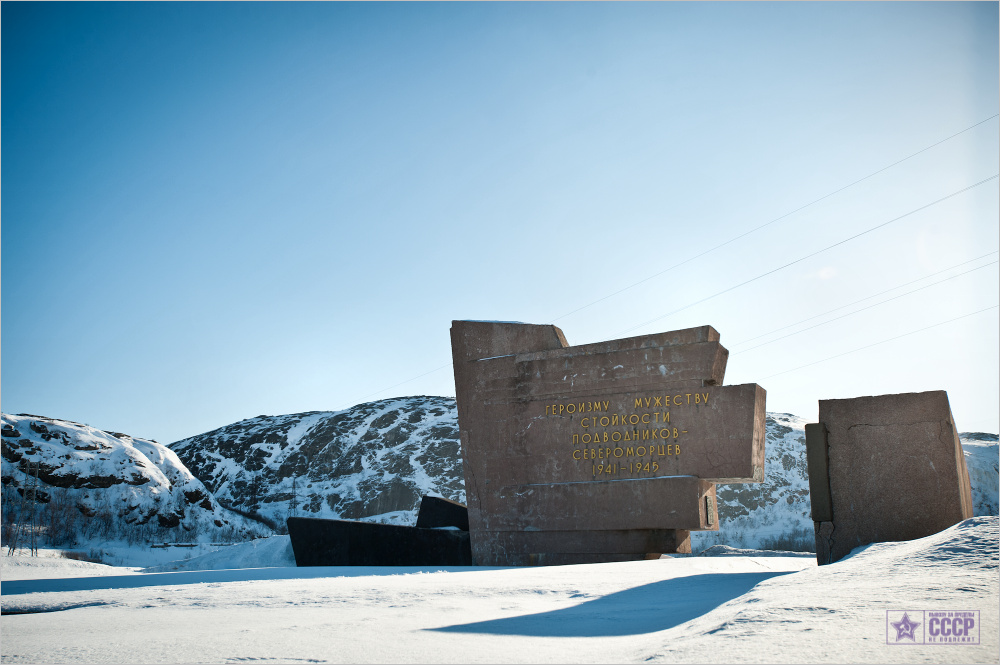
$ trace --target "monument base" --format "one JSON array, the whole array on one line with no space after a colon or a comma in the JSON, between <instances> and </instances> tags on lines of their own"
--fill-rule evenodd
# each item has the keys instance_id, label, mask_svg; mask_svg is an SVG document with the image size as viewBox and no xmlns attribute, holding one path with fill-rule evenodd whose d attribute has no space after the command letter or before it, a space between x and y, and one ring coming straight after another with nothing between
<instances>
[{"instance_id":1,"label":"monument base","mask_svg":"<svg viewBox=\"0 0 1000 665\"><path fill-rule=\"evenodd\" d=\"M691 553L690 531L677 529L641 529L643 530L476 532L473 547L473 555L476 565L503 566L567 565L572 564L618 562L657 558L661 553Z\"/></svg>"}]
</instances>

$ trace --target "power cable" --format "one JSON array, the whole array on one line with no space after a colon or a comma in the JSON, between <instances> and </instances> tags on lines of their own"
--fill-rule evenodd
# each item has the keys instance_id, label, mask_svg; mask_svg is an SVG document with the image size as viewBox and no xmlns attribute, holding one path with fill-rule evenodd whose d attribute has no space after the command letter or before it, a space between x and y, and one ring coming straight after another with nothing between
<instances>
[{"instance_id":1,"label":"power cable","mask_svg":"<svg viewBox=\"0 0 1000 665\"><path fill-rule=\"evenodd\" d=\"M762 378L761 381L795 371L831 360L892 341L966 318L993 309L997 309L1000 305L995 305L980 310L909 332L871 344L848 351L843 353L777 373Z\"/></svg>"},{"instance_id":2,"label":"power cable","mask_svg":"<svg viewBox=\"0 0 1000 665\"><path fill-rule=\"evenodd\" d=\"M995 175L910 211L886 222L881 223L862 232L844 239L826 247L745 281L672 311L626 329L619 331L616 335L632 331L670 316L717 297L808 259L900 220L931 207L960 194L1000 177L1000 173Z\"/></svg>"},{"instance_id":3,"label":"power cable","mask_svg":"<svg viewBox=\"0 0 1000 665\"><path fill-rule=\"evenodd\" d=\"M777 328L766 333L731 344L731 347L736 347L786 329L812 320L854 305L904 287L930 278L962 266L999 253L994 251L975 258L927 275L922 277L896 286L847 304L807 318L794 323Z\"/></svg>"},{"instance_id":4,"label":"power cable","mask_svg":"<svg viewBox=\"0 0 1000 665\"><path fill-rule=\"evenodd\" d=\"M806 204L774 219L764 224L760 225L711 248L701 253L636 282L608 295L598 299L551 320L550 324L619 294L704 256L792 215L850 188L883 172L967 132L1000 116L1000 114L995 114L987 118L915 152L886 166L856 180ZM415 380L449 367L450 362L437 368L375 392L361 398L362 401L368 398L382 393ZM621 332L626 332L681 311L676 309L675 311ZM691 304L682 309L698 304L703 301ZM755 281L766 274L750 280Z\"/></svg>"},{"instance_id":5,"label":"power cable","mask_svg":"<svg viewBox=\"0 0 1000 665\"><path fill-rule=\"evenodd\" d=\"M989 266L997 264L999 261L992 262L946 278L873 304L868 306L788 334L762 343L749 348L731 353L730 355L734 355L765 346L777 341L799 334L870 309L933 286Z\"/></svg>"},{"instance_id":6,"label":"power cable","mask_svg":"<svg viewBox=\"0 0 1000 665\"><path fill-rule=\"evenodd\" d=\"M820 202L906 161L979 126L999 116L1000 114L995 114L990 117L952 135L936 142L891 164L871 173L783 215L743 233L670 267L627 286L617 291L589 303L551 320L550 323L560 320L619 294L704 256L758 231L796 213Z\"/></svg>"},{"instance_id":7,"label":"power cable","mask_svg":"<svg viewBox=\"0 0 1000 665\"><path fill-rule=\"evenodd\" d=\"M379 394L413 381L451 366L451 362L429 371L396 384L367 395L361 398L359 403L363 403L368 398Z\"/></svg>"}]
</instances>

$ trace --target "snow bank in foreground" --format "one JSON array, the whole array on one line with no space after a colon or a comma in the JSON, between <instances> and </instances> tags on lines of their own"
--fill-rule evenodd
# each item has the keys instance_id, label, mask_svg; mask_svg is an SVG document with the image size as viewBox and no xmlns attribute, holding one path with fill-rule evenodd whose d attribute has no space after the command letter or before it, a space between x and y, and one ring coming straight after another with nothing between
<instances>
[{"instance_id":1,"label":"snow bank in foreground","mask_svg":"<svg viewBox=\"0 0 1000 665\"><path fill-rule=\"evenodd\" d=\"M31 611L45 613L2 617L4 662L403 662L997 662L998 650L998 518L981 516L920 540L871 545L834 564L817 568L813 560L801 557L692 557L543 568L465 569L369 568L285 568L167 573L73 580L5 583L1 602L4 612ZM980 610L980 645L893 646L886 643L886 610Z\"/></svg>"}]
</instances>

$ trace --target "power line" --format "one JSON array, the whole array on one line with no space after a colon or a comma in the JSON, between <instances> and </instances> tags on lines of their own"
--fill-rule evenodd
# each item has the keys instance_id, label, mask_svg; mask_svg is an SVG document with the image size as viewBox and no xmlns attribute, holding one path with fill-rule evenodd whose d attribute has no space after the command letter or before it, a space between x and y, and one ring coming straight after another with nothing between
<instances>
[{"instance_id":1,"label":"power line","mask_svg":"<svg viewBox=\"0 0 1000 665\"><path fill-rule=\"evenodd\" d=\"M732 347L739 346L783 330L812 320L879 296L904 287L930 278L962 266L999 253L994 251L975 258L927 275L922 277L896 286L847 304L785 326L780 327L763 334L738 342L732 344Z\"/></svg>"},{"instance_id":2,"label":"power line","mask_svg":"<svg viewBox=\"0 0 1000 665\"><path fill-rule=\"evenodd\" d=\"M871 344L861 347L833 356L774 374L762 378L761 381L795 371L831 360L892 341L963 319L993 309L997 309L1000 305L995 305L980 310L909 332Z\"/></svg>"},{"instance_id":3,"label":"power line","mask_svg":"<svg viewBox=\"0 0 1000 665\"><path fill-rule=\"evenodd\" d=\"M550 323L560 320L619 294L704 256L790 216L835 195L931 149L1000 116L1000 114L995 114L990 117L905 157L806 204L774 219L764 224L758 226L683 261L625 287L608 295L591 302L551 320Z\"/></svg>"},{"instance_id":4,"label":"power line","mask_svg":"<svg viewBox=\"0 0 1000 665\"><path fill-rule=\"evenodd\" d=\"M451 366L451 362L429 371L396 384L367 395L360 398L360 403L369 398L392 389L441 370Z\"/></svg>"},{"instance_id":5,"label":"power line","mask_svg":"<svg viewBox=\"0 0 1000 665\"><path fill-rule=\"evenodd\" d=\"M724 247L730 244L837 194L904 162L965 133L1000 116L1000 114L995 114L958 132L942 139L886 166L856 180L785 214L736 236L701 253L627 286L599 299L593 301L558 317L551 319L550 324L619 294ZM428 375L449 367L452 363L450 362L442 366L362 397L362 401L369 398ZM705 301L702 300L670 313L630 328L623 332L630 331L671 315ZM766 273L745 283L758 279L771 273ZM924 207L928 207L943 200L942 199ZM779 270L793 264L789 264L775 270ZM982 182L967 188L978 186ZM712 295L704 300L716 297ZM888 224L901 218L885 223ZM803 257L800 261L810 257ZM956 192L953 196L962 192ZM920 210L918 209L906 215ZM848 238L845 242L854 238ZM715 295L720 295L724 292Z\"/></svg>"},{"instance_id":6,"label":"power line","mask_svg":"<svg viewBox=\"0 0 1000 665\"><path fill-rule=\"evenodd\" d=\"M873 304L868 306L840 316L762 343L746 349L731 353L730 355L734 355L765 346L772 343L833 322L867 310L911 294L975 271L998 263L998 261L992 262L946 278Z\"/></svg>"},{"instance_id":7,"label":"power line","mask_svg":"<svg viewBox=\"0 0 1000 665\"><path fill-rule=\"evenodd\" d=\"M642 327L729 292L808 259L900 220L931 207L960 194L1000 177L1000 173L995 175L910 211L886 222L880 224L795 260L745 281L672 311L621 331L617 334L628 332Z\"/></svg>"}]
</instances>

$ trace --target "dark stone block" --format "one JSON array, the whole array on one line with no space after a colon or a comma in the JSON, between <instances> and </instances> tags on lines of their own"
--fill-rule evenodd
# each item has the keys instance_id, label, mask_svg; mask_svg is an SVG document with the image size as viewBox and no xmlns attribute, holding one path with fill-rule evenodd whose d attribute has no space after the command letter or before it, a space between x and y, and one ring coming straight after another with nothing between
<instances>
[{"instance_id":1,"label":"dark stone block","mask_svg":"<svg viewBox=\"0 0 1000 665\"><path fill-rule=\"evenodd\" d=\"M440 497L423 495L419 509L416 527L423 528L456 527L463 531L469 531L468 509L464 504Z\"/></svg>"},{"instance_id":2,"label":"dark stone block","mask_svg":"<svg viewBox=\"0 0 1000 665\"><path fill-rule=\"evenodd\" d=\"M469 533L455 529L431 529L341 520L290 517L287 524L297 566L473 566Z\"/></svg>"},{"instance_id":3,"label":"dark stone block","mask_svg":"<svg viewBox=\"0 0 1000 665\"><path fill-rule=\"evenodd\" d=\"M816 522L829 522L833 520L828 465L828 447L825 424L821 423L805 425L808 471L809 477L812 519Z\"/></svg>"}]
</instances>

